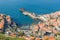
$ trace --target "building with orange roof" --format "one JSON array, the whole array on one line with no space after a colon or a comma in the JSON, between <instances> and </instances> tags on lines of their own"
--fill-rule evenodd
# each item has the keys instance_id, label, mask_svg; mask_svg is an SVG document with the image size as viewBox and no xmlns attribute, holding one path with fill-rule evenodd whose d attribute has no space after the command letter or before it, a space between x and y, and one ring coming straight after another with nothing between
<instances>
[{"instance_id":1,"label":"building with orange roof","mask_svg":"<svg viewBox=\"0 0 60 40\"><path fill-rule=\"evenodd\" d=\"M50 40L56 40L54 36L50 36L49 39Z\"/></svg>"},{"instance_id":2,"label":"building with orange roof","mask_svg":"<svg viewBox=\"0 0 60 40\"><path fill-rule=\"evenodd\" d=\"M40 38L36 38L35 40L40 40Z\"/></svg>"},{"instance_id":3,"label":"building with orange roof","mask_svg":"<svg viewBox=\"0 0 60 40\"><path fill-rule=\"evenodd\" d=\"M34 26L33 30L36 31L38 31L39 28L38 25L34 25Z\"/></svg>"},{"instance_id":4,"label":"building with orange roof","mask_svg":"<svg viewBox=\"0 0 60 40\"><path fill-rule=\"evenodd\" d=\"M43 23L39 23L41 24L38 24L41 29L46 25Z\"/></svg>"},{"instance_id":5,"label":"building with orange roof","mask_svg":"<svg viewBox=\"0 0 60 40\"><path fill-rule=\"evenodd\" d=\"M57 34L59 32L56 30L52 30L54 34Z\"/></svg>"},{"instance_id":6,"label":"building with orange roof","mask_svg":"<svg viewBox=\"0 0 60 40\"><path fill-rule=\"evenodd\" d=\"M0 28L1 30L4 26L4 19L0 19Z\"/></svg>"},{"instance_id":7,"label":"building with orange roof","mask_svg":"<svg viewBox=\"0 0 60 40\"><path fill-rule=\"evenodd\" d=\"M56 21L55 23L54 21L52 25L54 26L58 26L58 22Z\"/></svg>"},{"instance_id":8,"label":"building with orange roof","mask_svg":"<svg viewBox=\"0 0 60 40\"><path fill-rule=\"evenodd\" d=\"M10 36L15 37L16 35L17 34L11 33Z\"/></svg>"}]
</instances>

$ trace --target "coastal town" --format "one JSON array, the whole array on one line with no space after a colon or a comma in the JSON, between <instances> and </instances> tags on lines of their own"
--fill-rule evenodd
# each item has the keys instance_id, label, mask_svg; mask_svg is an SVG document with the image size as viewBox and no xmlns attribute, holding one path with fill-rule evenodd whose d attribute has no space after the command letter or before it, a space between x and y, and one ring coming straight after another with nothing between
<instances>
[{"instance_id":1,"label":"coastal town","mask_svg":"<svg viewBox=\"0 0 60 40\"><path fill-rule=\"evenodd\" d=\"M44 15L36 15L34 13L30 13L30 12L24 11L23 7L22 9L20 9L24 15L26 15L32 18L32 19L37 19L40 20L40 22L38 22L38 24L35 24L30 27L30 30L32 30L33 31L33 36L37 38L38 37L38 38L42 38L42 40L45 40L48 39L48 40L57 40L55 38L58 38L59 39L60 38L60 11L57 11L58 12L50 13L50 14L44 14ZM47 37L49 37L47 38ZM46 38L45 37L46 37ZM51 38L50 37L51 37ZM49 38L50 38L50 39ZM39 40L40 40L40 39Z\"/></svg>"},{"instance_id":2,"label":"coastal town","mask_svg":"<svg viewBox=\"0 0 60 40\"><path fill-rule=\"evenodd\" d=\"M27 11L26 11L22 8L19 10L21 11L23 15L28 16L32 18L33 20L37 19L35 20L40 20L37 24L33 24L25 26L18 27L18 25L13 21L12 20L10 16L9 15L1 14L0 15L0 33L4 34L6 37L13 37L24 38L26 40L60 40L60 11L55 12L53 13L41 15L35 15L35 13L31 13Z\"/></svg>"}]
</instances>

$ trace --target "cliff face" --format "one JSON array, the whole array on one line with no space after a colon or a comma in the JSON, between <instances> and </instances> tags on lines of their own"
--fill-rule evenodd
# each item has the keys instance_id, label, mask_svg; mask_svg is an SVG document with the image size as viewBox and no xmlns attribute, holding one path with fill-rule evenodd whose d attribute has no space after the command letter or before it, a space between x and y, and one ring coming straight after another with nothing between
<instances>
[{"instance_id":1,"label":"cliff face","mask_svg":"<svg viewBox=\"0 0 60 40\"><path fill-rule=\"evenodd\" d=\"M14 27L13 26L17 25L10 19L12 18L8 15L0 14L0 32L6 31L4 30L8 28L8 26Z\"/></svg>"}]
</instances>

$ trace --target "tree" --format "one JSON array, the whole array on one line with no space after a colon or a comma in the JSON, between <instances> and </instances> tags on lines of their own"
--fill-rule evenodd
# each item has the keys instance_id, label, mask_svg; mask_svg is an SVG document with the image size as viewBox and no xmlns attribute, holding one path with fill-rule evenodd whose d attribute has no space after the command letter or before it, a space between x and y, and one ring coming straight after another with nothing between
<instances>
[{"instance_id":1,"label":"tree","mask_svg":"<svg viewBox=\"0 0 60 40\"><path fill-rule=\"evenodd\" d=\"M19 34L19 36L24 36L25 35L23 31L20 31Z\"/></svg>"}]
</instances>

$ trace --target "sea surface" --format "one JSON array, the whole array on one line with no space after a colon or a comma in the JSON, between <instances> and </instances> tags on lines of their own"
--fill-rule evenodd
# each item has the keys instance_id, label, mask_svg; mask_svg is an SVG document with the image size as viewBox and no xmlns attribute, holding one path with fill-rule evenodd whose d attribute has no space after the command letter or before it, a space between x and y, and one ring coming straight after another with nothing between
<instances>
[{"instance_id":1,"label":"sea surface","mask_svg":"<svg viewBox=\"0 0 60 40\"><path fill-rule=\"evenodd\" d=\"M37 15L46 14L48 14L52 12L60 11L60 0L0 0L0 13L10 15L13 20L14 21L19 25L28 25L34 23L35 23L36 20L34 20L27 16L25 16L21 13L19 9L21 8L25 8L25 10L32 12L33 12Z\"/></svg>"}]
</instances>

